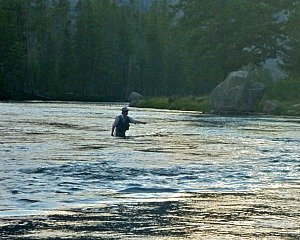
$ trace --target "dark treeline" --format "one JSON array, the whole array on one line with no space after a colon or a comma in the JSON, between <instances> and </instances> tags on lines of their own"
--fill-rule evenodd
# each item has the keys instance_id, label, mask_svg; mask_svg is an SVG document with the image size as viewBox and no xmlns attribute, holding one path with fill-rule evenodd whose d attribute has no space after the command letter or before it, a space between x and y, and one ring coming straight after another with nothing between
<instances>
[{"instance_id":1,"label":"dark treeline","mask_svg":"<svg viewBox=\"0 0 300 240\"><path fill-rule=\"evenodd\" d=\"M0 0L0 98L18 99L23 98L45 98L65 100L124 100L132 90L149 96L192 95L208 93L232 71L249 64L258 65L268 58L280 56L285 62L284 68L292 76L299 76L299 4L299 0L209 0L182 0L170 6L167 0L154 1L147 11L139 9L138 1L130 1L125 6L111 0L77 0L75 7L67 0Z\"/></svg>"}]
</instances>

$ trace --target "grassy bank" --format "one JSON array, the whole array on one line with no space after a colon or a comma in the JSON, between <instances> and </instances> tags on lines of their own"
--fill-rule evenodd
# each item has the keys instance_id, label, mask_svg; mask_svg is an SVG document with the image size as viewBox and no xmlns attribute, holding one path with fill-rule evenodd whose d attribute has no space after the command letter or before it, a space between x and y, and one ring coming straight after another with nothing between
<instances>
[{"instance_id":1,"label":"grassy bank","mask_svg":"<svg viewBox=\"0 0 300 240\"><path fill-rule=\"evenodd\" d=\"M274 103L277 107L269 114L276 115L285 115L300 116L300 79L289 79L285 80L282 80L267 86L265 93L262 99L258 105L256 109L256 113L262 113L265 105L267 101ZM209 103L209 95L204 96L192 97L157 97L143 98L137 105L137 107L146 108L168 109L175 110L179 110L200 111L204 113L209 113L211 110Z\"/></svg>"},{"instance_id":2,"label":"grassy bank","mask_svg":"<svg viewBox=\"0 0 300 240\"><path fill-rule=\"evenodd\" d=\"M143 98L137 105L137 107L146 108L168 109L173 110L182 110L195 111L208 112L210 111L209 100L209 96L193 97L177 97L171 96L173 97L157 97Z\"/></svg>"}]
</instances>

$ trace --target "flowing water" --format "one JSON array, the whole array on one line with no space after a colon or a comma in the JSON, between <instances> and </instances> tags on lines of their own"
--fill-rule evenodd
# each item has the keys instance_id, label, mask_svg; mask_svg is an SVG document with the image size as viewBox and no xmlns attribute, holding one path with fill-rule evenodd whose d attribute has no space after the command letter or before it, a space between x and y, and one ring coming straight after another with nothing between
<instances>
[{"instance_id":1,"label":"flowing water","mask_svg":"<svg viewBox=\"0 0 300 240\"><path fill-rule=\"evenodd\" d=\"M196 112L190 112L132 108L128 115L136 119L146 121L146 125L131 125L126 139L110 137L112 122L125 104L119 103L32 102L1 102L0 110L0 239L208 239L300 239L300 118L257 116L226 116L207 115Z\"/></svg>"}]
</instances>

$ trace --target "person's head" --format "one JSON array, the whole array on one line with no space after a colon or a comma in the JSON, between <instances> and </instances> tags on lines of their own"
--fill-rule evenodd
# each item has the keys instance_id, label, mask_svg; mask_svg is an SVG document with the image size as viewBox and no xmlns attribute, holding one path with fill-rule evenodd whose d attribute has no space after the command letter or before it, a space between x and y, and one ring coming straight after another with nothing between
<instances>
[{"instance_id":1,"label":"person's head","mask_svg":"<svg viewBox=\"0 0 300 240\"><path fill-rule=\"evenodd\" d=\"M122 110L122 115L127 116L128 114L129 109L127 107L123 107Z\"/></svg>"}]
</instances>

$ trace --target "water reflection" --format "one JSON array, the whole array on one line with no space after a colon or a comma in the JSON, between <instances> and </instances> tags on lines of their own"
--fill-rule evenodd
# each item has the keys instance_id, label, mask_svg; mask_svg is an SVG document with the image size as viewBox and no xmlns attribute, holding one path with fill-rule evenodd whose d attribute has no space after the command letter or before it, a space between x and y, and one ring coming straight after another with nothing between
<instances>
[{"instance_id":1,"label":"water reflection","mask_svg":"<svg viewBox=\"0 0 300 240\"><path fill-rule=\"evenodd\" d=\"M7 218L2 221L1 234L9 239L18 236L18 239L49 238L62 239L66 237L73 239L99 239L99 235L103 239L186 239L294 239L299 238L299 209L290 209L291 205L296 206L299 202L299 198L278 196L273 188L263 194L251 193L206 193L184 194L173 199L159 198L142 199L133 202L126 196L113 203L99 203L92 206L86 205L79 208L74 208L67 211L54 211L46 212L24 218Z\"/></svg>"}]
</instances>

